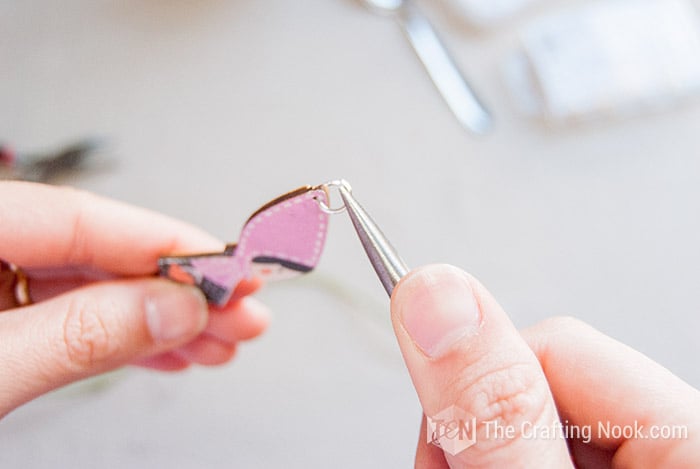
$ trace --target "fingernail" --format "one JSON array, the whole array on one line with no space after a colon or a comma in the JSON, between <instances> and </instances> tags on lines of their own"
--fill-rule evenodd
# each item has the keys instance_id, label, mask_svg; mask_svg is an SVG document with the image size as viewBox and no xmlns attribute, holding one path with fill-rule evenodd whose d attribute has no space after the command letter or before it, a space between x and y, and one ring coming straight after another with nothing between
<instances>
[{"instance_id":1,"label":"fingernail","mask_svg":"<svg viewBox=\"0 0 700 469\"><path fill-rule=\"evenodd\" d=\"M454 267L442 265L435 265L422 268L412 273L401 282L394 299L402 324L417 346L429 357L438 358L446 354L455 343L478 332L481 322L481 314L471 286L464 272Z\"/></svg>"},{"instance_id":2,"label":"fingernail","mask_svg":"<svg viewBox=\"0 0 700 469\"><path fill-rule=\"evenodd\" d=\"M241 299L241 306L247 311L249 315L254 316L258 320L266 323L271 320L271 313L268 307L256 299L248 296Z\"/></svg>"},{"instance_id":3,"label":"fingernail","mask_svg":"<svg viewBox=\"0 0 700 469\"><path fill-rule=\"evenodd\" d=\"M200 291L193 287L171 284L164 282L148 291L145 301L146 324L153 339L157 342L170 342L184 339L195 336L205 328L208 316L206 300Z\"/></svg>"}]
</instances>

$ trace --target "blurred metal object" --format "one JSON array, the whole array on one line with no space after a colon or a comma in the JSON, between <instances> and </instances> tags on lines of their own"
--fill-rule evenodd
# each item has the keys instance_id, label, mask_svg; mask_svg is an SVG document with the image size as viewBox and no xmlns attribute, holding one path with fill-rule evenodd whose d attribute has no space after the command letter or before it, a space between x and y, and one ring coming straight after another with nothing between
<instances>
[{"instance_id":1,"label":"blurred metal object","mask_svg":"<svg viewBox=\"0 0 700 469\"><path fill-rule=\"evenodd\" d=\"M70 144L55 151L36 154L19 154L14 152L9 145L0 145L0 179L14 179L27 181L48 183L63 175L84 169L85 163L91 155L95 153L102 145L98 139L85 139Z\"/></svg>"},{"instance_id":2,"label":"blurred metal object","mask_svg":"<svg viewBox=\"0 0 700 469\"><path fill-rule=\"evenodd\" d=\"M332 182L332 187L337 187L343 202L365 251L376 273L389 296L391 296L394 288L401 278L408 273L409 269L377 225L352 194L352 189L347 181L341 180Z\"/></svg>"},{"instance_id":3,"label":"blurred metal object","mask_svg":"<svg viewBox=\"0 0 700 469\"><path fill-rule=\"evenodd\" d=\"M394 17L402 27L407 37L441 95L462 126L477 134L486 134L493 126L493 120L491 115L459 69L430 23L420 11L411 4L410 0L360 0L372 11Z\"/></svg>"}]
</instances>

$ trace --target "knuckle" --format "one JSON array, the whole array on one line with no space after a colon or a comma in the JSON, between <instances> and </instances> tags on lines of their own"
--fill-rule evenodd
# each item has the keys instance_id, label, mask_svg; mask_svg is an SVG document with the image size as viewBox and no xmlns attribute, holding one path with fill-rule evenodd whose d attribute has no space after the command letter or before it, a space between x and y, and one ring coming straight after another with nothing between
<instances>
[{"instance_id":1,"label":"knuckle","mask_svg":"<svg viewBox=\"0 0 700 469\"><path fill-rule=\"evenodd\" d=\"M69 210L68 218L71 228L71 237L65 244L68 248L63 251L62 255L65 264L91 264L93 255L90 246L89 240L90 236L89 231L90 227L88 210L95 196L85 191L67 186L56 187L58 199L64 200Z\"/></svg>"},{"instance_id":2,"label":"knuckle","mask_svg":"<svg viewBox=\"0 0 700 469\"><path fill-rule=\"evenodd\" d=\"M488 422L494 422L501 426L506 426L518 429L526 422L531 423L540 422L551 417L548 412L551 397L544 377L540 368L536 363L524 362L520 363L516 362L494 369L488 369L480 374L474 373L473 369L462 375L454 385L454 390L458 398L457 406L465 410L481 424Z\"/></svg>"},{"instance_id":3,"label":"knuckle","mask_svg":"<svg viewBox=\"0 0 700 469\"><path fill-rule=\"evenodd\" d=\"M70 194L75 202L75 210L71 219L72 237L70 244L70 249L67 254L67 263L90 264L92 260L88 242L89 236L87 232L89 226L87 222L84 207L87 205L83 203L85 197L82 193L78 192L74 189L67 189L72 192Z\"/></svg>"},{"instance_id":4,"label":"knuckle","mask_svg":"<svg viewBox=\"0 0 700 469\"><path fill-rule=\"evenodd\" d=\"M521 452L532 446L528 433L529 429L552 425L557 417L552 398L541 368L533 361L504 360L502 365L494 367L493 357L483 357L462 372L452 385L451 392L456 393L457 399L454 404L465 412L467 419L474 419L474 442L468 451L461 452L455 456L455 460L466 467L504 467L521 466L516 462ZM502 431L498 435L498 427Z\"/></svg>"},{"instance_id":5,"label":"knuckle","mask_svg":"<svg viewBox=\"0 0 700 469\"><path fill-rule=\"evenodd\" d=\"M111 339L109 331L100 313L109 308L104 305L95 305L76 299L70 303L63 324L62 346L67 367L74 371L85 371L98 367L109 359L117 350L117 344Z\"/></svg>"},{"instance_id":6,"label":"knuckle","mask_svg":"<svg viewBox=\"0 0 700 469\"><path fill-rule=\"evenodd\" d=\"M540 370L529 364L515 364L502 369L490 372L483 376L476 384L474 403L481 413L481 419L485 421L497 421L508 424L513 424L523 420L537 421L542 413L548 398L546 387L540 377Z\"/></svg>"}]
</instances>

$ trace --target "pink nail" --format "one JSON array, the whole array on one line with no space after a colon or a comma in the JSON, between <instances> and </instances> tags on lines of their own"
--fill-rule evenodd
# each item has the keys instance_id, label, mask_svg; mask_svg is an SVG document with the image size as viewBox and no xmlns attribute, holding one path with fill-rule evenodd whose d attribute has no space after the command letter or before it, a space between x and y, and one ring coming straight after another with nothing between
<instances>
[{"instance_id":1,"label":"pink nail","mask_svg":"<svg viewBox=\"0 0 700 469\"><path fill-rule=\"evenodd\" d=\"M183 338L193 337L205 328L207 320L207 305L202 293L193 287L162 282L150 289L145 300L146 323L153 339L158 342L168 342L177 341Z\"/></svg>"},{"instance_id":2,"label":"pink nail","mask_svg":"<svg viewBox=\"0 0 700 469\"><path fill-rule=\"evenodd\" d=\"M468 279L464 272L454 267L445 265L433 265L416 270L400 283L395 299L400 317L405 329L419 348L429 357L438 358L446 354L458 342L477 333L481 323L481 314Z\"/></svg>"}]
</instances>

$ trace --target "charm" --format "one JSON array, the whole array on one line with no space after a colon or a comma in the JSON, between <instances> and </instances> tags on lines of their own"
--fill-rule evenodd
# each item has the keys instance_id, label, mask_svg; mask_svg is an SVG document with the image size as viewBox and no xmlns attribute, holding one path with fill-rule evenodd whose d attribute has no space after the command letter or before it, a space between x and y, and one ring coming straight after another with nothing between
<instances>
[{"instance_id":1,"label":"charm","mask_svg":"<svg viewBox=\"0 0 700 469\"><path fill-rule=\"evenodd\" d=\"M318 263L325 241L329 216L327 184L315 187L305 186L277 198L257 210L244 225L238 243L228 245L223 252L216 253L161 257L158 262L160 275L179 282L196 286L201 289L209 302L221 306L228 302L235 288L241 280L256 277L266 281L290 278L312 271Z\"/></svg>"}]
</instances>

